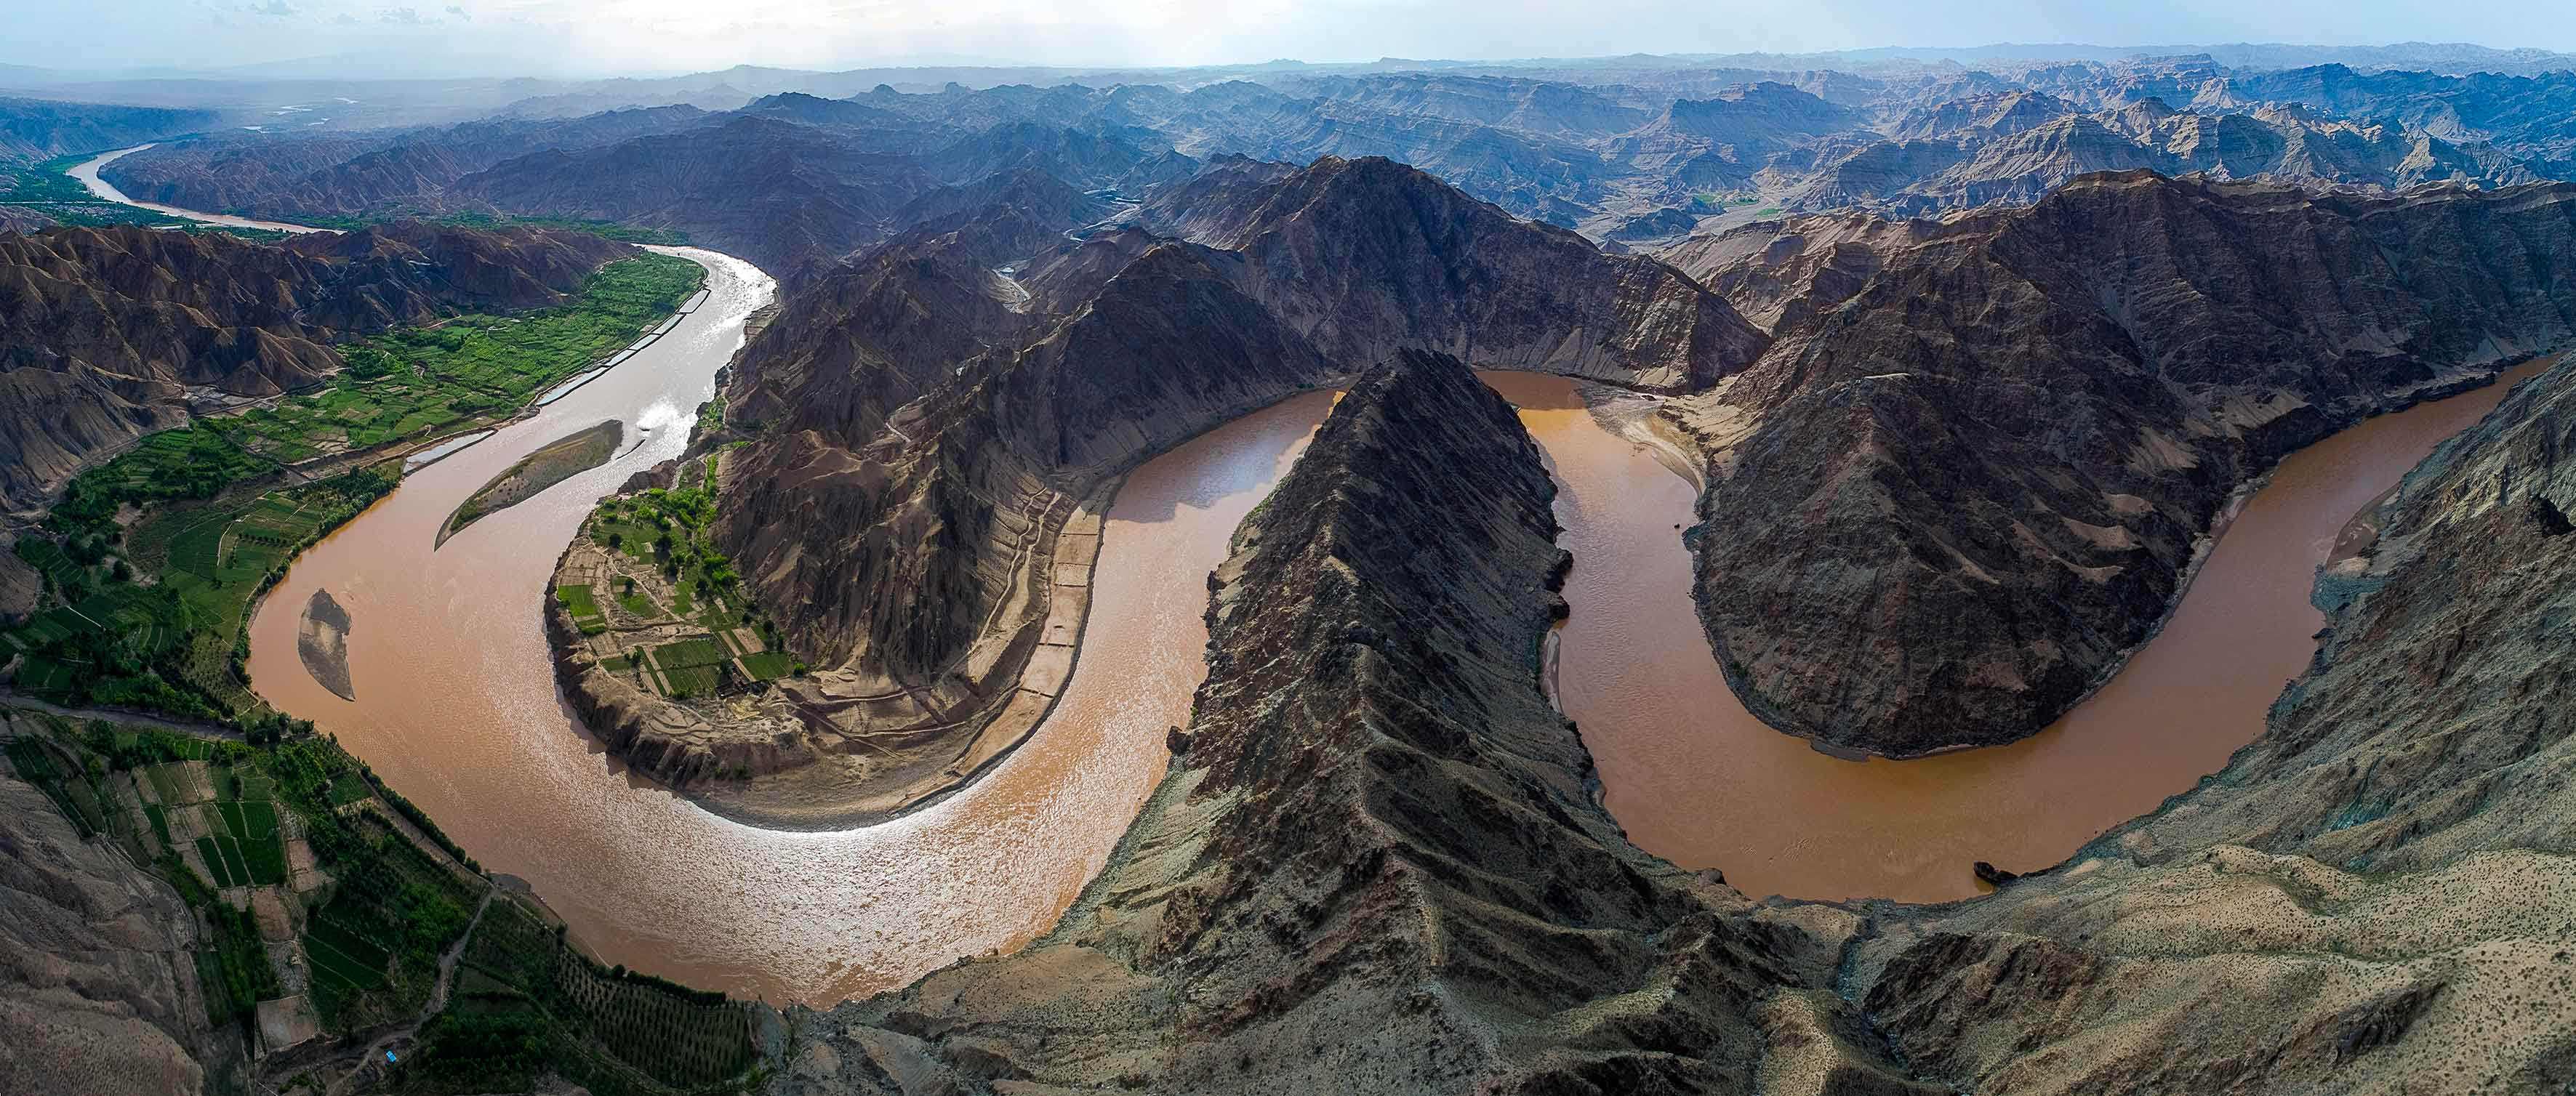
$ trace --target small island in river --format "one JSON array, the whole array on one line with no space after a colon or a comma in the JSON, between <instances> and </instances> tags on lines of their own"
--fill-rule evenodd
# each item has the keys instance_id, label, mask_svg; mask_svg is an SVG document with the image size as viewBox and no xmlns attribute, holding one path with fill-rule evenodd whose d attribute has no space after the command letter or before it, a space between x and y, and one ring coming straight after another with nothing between
<instances>
[{"instance_id":1,"label":"small island in river","mask_svg":"<svg viewBox=\"0 0 2576 1096\"><path fill-rule=\"evenodd\" d=\"M610 419L550 443L505 470L460 504L441 527L436 540L437 546L478 520L526 500L571 477L603 465L613 458L623 439L623 423Z\"/></svg>"},{"instance_id":2,"label":"small island in river","mask_svg":"<svg viewBox=\"0 0 2576 1096\"><path fill-rule=\"evenodd\" d=\"M354 701L355 697L346 645L352 622L348 612L325 590L317 589L307 603L298 626L297 648L300 661L315 680L341 699Z\"/></svg>"}]
</instances>

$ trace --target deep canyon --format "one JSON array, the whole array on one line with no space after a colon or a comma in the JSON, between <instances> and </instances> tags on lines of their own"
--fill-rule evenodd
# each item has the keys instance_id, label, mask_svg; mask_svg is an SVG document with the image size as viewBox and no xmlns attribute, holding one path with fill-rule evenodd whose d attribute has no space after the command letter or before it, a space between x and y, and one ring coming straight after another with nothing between
<instances>
[{"instance_id":1,"label":"deep canyon","mask_svg":"<svg viewBox=\"0 0 2576 1096\"><path fill-rule=\"evenodd\" d=\"M41 150L107 205L147 191L196 230L85 225L0 234L12 532L11 597L60 615L136 515L45 524L70 482L160 429L265 411L374 365L371 335L539 323L645 238L685 273L629 348L454 436L388 448L403 468L265 581L242 628L242 672L279 719L219 724L41 701L46 661L17 658L10 739L0 1022L55 1057L0 1061L0 1081L197 1090L318 1070L353 1088L538 1090L570 1083L535 1059L469 1084L459 1026L513 1001L489 942L562 934L610 980L718 1011L727 1063L701 1084L605 1027L575 1041L641 1092L1631 1092L2558 1091L2576 1083L2569 666L2576 205L2546 113L2554 77L2264 72L2182 57L1956 74L1617 70L1630 84L1414 71L1164 85L783 93L724 110L640 100L571 121L514 116L362 134L183 136L189 114L107 115L159 148L101 155L74 133ZM247 751L315 732L365 765L359 806L479 889L416 1016L296 1036L290 1008L226 1026L198 1019L228 986L188 863L129 864L30 743L77 733L116 765L147 727ZM628 686L583 637L639 618L572 607L563 570L620 504L704 496L702 605L741 610L797 668L775 682L714 669L715 696ZM282 908L208 842L204 871L282 955L316 954L320 897L379 884L294 876ZM612 456L452 524L468 499L585 429ZM254 848L239 776L225 776L222 816ZM348 485L332 455L275 481Z\"/></svg>"}]
</instances>

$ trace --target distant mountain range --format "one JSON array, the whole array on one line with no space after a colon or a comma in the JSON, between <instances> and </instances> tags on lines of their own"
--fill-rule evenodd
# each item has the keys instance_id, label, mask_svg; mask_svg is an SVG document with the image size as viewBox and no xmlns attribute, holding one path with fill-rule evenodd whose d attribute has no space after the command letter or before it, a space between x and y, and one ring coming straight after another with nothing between
<instances>
[{"instance_id":1,"label":"distant mountain range","mask_svg":"<svg viewBox=\"0 0 2576 1096\"><path fill-rule=\"evenodd\" d=\"M1624 67L1721 68L1828 68L1845 70L1940 65L1975 67L2042 61L2114 62L2144 58L2203 55L2230 67L2260 69L2342 64L2361 69L2412 69L2454 74L2477 72L2525 74L2576 69L2576 54L2527 47L2499 48L2475 44L2411 42L2362 46L2238 42L2225 44L2103 45L2076 43L2001 43L1948 47L1881 47L1799 53L1662 54L1486 60L1385 57L1365 62L1312 63L1290 59L1208 66L1048 66L1015 64L1000 58L926 56L844 70L787 69L750 64L667 77L562 78L545 81L568 89L605 84L720 80L758 86L774 81L838 80L864 88L878 82L917 86L956 82L975 88L1015 82L1094 84L1172 80L1217 80L1286 73L1361 74L1395 71L1495 71ZM358 50L249 64L211 67L155 66L118 69L68 69L0 63L0 87L29 87L161 80L254 81L513 80L531 70L521 56L413 48L397 50ZM788 82L767 89L827 93L821 85Z\"/></svg>"},{"instance_id":2,"label":"distant mountain range","mask_svg":"<svg viewBox=\"0 0 2576 1096\"><path fill-rule=\"evenodd\" d=\"M1576 230L1613 246L1639 246L1785 213L1864 209L1901 218L2030 201L2084 172L2137 169L2384 191L2440 183L2496 188L2576 173L2576 75L2457 75L2330 64L2288 69L2231 67L2209 56L2073 61L2000 56L1984 69L1889 56L1850 69L1721 67L1675 57L1361 71L1369 66L1269 66L1235 79L1216 69L1142 82L1035 84L847 87L861 73L807 74L747 67L684 78L572 86L517 82L530 95L476 122L346 132L334 126L224 130L118 161L109 177L134 195L178 205L283 218L465 213L580 218L678 230L782 272L846 257L959 205L933 193L1028 169L1080 190L1134 196L1227 156L1301 164L1322 156L1382 156L1412 164L1516 215ZM796 82L837 94L781 91L734 104L750 91ZM2448 50L2390 46L2381 59Z\"/></svg>"}]
</instances>

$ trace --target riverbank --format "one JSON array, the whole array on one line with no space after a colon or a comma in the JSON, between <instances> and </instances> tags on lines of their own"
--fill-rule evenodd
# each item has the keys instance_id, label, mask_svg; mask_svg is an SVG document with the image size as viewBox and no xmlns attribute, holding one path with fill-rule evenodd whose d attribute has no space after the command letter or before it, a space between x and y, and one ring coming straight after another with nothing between
<instances>
[{"instance_id":1,"label":"riverbank","mask_svg":"<svg viewBox=\"0 0 2576 1096\"><path fill-rule=\"evenodd\" d=\"M1958 751L1905 761L1832 757L1756 718L1725 679L1692 608L1673 593L1697 581L1683 530L1702 494L1640 443L1625 393L1591 393L1552 377L1487 374L1518 404L1564 487L1559 506L1576 564L1565 593L1573 609L1558 642L1556 693L1595 757L1607 807L1638 846L1689 868L1718 868L1748 894L1820 899L1956 900L1981 893L1975 861L2025 873L2059 862L2093 837L2188 789L2262 731L2265 712L2311 657L2322 619L2308 603L2311 581L2353 511L2401 477L2416 460L2501 401L2514 383L2546 367L2536 361L2452 395L2372 419L2289 457L2227 509L2228 519L2209 539L2186 593L2114 680L2040 735L2007 746Z\"/></svg>"},{"instance_id":2,"label":"riverbank","mask_svg":"<svg viewBox=\"0 0 2576 1096\"><path fill-rule=\"evenodd\" d=\"M477 521L515 505L572 476L603 465L614 456L624 437L624 424L610 419L552 442L518 461L458 506L442 526L434 544L443 545L447 539Z\"/></svg>"}]
</instances>

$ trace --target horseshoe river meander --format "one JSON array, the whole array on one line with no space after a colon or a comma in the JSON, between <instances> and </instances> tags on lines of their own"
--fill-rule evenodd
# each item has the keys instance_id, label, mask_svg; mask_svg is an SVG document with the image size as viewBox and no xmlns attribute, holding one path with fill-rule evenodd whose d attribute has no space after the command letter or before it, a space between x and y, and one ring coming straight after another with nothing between
<instances>
[{"instance_id":1,"label":"horseshoe river meander","mask_svg":"<svg viewBox=\"0 0 2576 1096\"><path fill-rule=\"evenodd\" d=\"M965 792L891 823L840 832L775 832L724 820L627 771L585 734L556 691L537 614L552 564L594 502L634 472L680 452L689 420L775 284L751 265L710 251L670 248L708 268L708 297L658 342L537 414L408 477L394 494L299 558L252 622L253 685L278 708L318 723L430 814L488 869L524 878L600 958L710 988L818 1004L898 986L960 956L1013 948L1047 929L1101 864L1164 768L1163 728L1184 722L1203 667L1205 582L1238 522L1292 464L1332 397L1311 392L1228 423L1132 472L1109 513L1080 660L1059 707L1023 746ZM2348 518L2505 394L2503 383L2370 421L2292 456L2236 516L2166 628L2103 690L2049 730L2014 745L1901 762L1835 760L1753 720L1727 690L1691 608L1689 559L1674 525L1691 523L1695 489L1654 446L1590 407L1616 395L1556 376L1487 374L1517 406L1562 485L1558 507L1575 560L1555 674L1557 696L1597 759L1609 808L1640 846L1689 867L1718 867L1747 894L1945 900L1974 894L1973 859L2023 871L2059 861L2097 833L2188 787L2256 734L2269 703L2309 659L2321 617L2307 602L2310 580ZM645 431L619 458L480 522L433 550L434 530L463 497L538 445L610 417ZM327 588L349 613L353 702L324 690L296 658L297 607Z\"/></svg>"}]
</instances>

